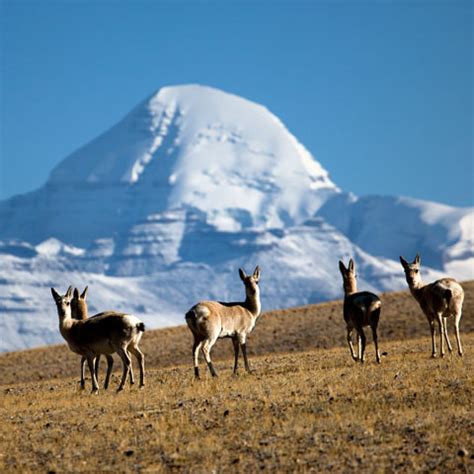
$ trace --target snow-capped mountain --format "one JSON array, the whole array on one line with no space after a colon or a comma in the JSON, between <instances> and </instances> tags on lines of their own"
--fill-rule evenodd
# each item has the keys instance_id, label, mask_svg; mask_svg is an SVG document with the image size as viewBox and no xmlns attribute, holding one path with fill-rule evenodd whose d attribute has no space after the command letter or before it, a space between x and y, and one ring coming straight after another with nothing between
<instances>
[{"instance_id":1,"label":"snow-capped mountain","mask_svg":"<svg viewBox=\"0 0 474 474\"><path fill-rule=\"evenodd\" d=\"M425 271L426 279L440 276L448 269L453 277L473 278L473 209L459 209L405 198L357 197L343 192L330 180L327 172L271 112L262 106L218 90L200 86L165 87L139 105L114 127L61 162L52 172L46 184L39 190L0 202L0 309L1 351L60 341L54 305L48 287L90 286L90 312L112 308L136 313L151 327L180 324L188 307L203 298L239 300L244 294L236 269L243 266L249 273L258 262L262 269L262 293L264 309L292 306L342 297L337 260L356 257L360 287L375 291L405 288L403 273L396 259L401 252L409 258L419 251L428 267Z\"/></svg>"}]
</instances>

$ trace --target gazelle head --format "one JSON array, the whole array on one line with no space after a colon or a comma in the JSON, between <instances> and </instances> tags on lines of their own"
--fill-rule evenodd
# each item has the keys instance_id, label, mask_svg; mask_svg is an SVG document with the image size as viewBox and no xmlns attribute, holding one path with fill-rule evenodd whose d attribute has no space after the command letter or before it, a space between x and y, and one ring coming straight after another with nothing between
<instances>
[{"instance_id":1,"label":"gazelle head","mask_svg":"<svg viewBox=\"0 0 474 474\"><path fill-rule=\"evenodd\" d=\"M88 309L86 300L88 289L87 285L81 295L76 287L74 290L72 302L71 301L72 317L75 319L82 320L87 318L88 314Z\"/></svg>"},{"instance_id":2,"label":"gazelle head","mask_svg":"<svg viewBox=\"0 0 474 474\"><path fill-rule=\"evenodd\" d=\"M72 286L69 287L65 295L61 296L54 288L51 288L51 292L56 304L59 318L62 320L67 318L71 318Z\"/></svg>"},{"instance_id":3,"label":"gazelle head","mask_svg":"<svg viewBox=\"0 0 474 474\"><path fill-rule=\"evenodd\" d=\"M243 269L239 268L239 275L245 286L246 294L247 298L254 298L259 296L259 290L258 285L260 277L260 270L257 264L252 276L248 276Z\"/></svg>"},{"instance_id":4,"label":"gazelle head","mask_svg":"<svg viewBox=\"0 0 474 474\"><path fill-rule=\"evenodd\" d=\"M349 261L348 267L346 268L343 262L339 260L339 267L341 274L343 278L343 286L345 294L348 295L357 292L357 282L356 280L357 276L355 272L355 264L352 258Z\"/></svg>"},{"instance_id":5,"label":"gazelle head","mask_svg":"<svg viewBox=\"0 0 474 474\"><path fill-rule=\"evenodd\" d=\"M404 269L407 282L410 288L413 287L419 287L422 283L420 271L420 264L421 260L419 254L417 254L413 262L409 263L400 255L400 261Z\"/></svg>"}]
</instances>

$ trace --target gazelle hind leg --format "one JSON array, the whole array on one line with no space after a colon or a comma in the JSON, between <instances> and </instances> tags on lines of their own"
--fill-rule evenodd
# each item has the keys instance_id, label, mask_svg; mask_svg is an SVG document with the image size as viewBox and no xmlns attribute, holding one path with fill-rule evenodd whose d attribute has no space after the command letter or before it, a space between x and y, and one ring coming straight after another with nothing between
<instances>
[{"instance_id":1,"label":"gazelle hind leg","mask_svg":"<svg viewBox=\"0 0 474 474\"><path fill-rule=\"evenodd\" d=\"M350 349L351 355L353 360L356 361L358 360L358 357L355 352L352 340L352 336L353 328L351 327L347 327L347 341Z\"/></svg>"},{"instance_id":2,"label":"gazelle hind leg","mask_svg":"<svg viewBox=\"0 0 474 474\"><path fill-rule=\"evenodd\" d=\"M373 338L375 349L377 363L381 364L381 359L379 350L378 345L378 339L377 330L377 326L372 326L371 328L372 330Z\"/></svg>"},{"instance_id":3,"label":"gazelle hind leg","mask_svg":"<svg viewBox=\"0 0 474 474\"><path fill-rule=\"evenodd\" d=\"M211 350L217 338L217 337L212 339L209 339L205 340L202 346L202 351L212 377L217 377L217 374L213 366L212 361L210 355Z\"/></svg>"},{"instance_id":4,"label":"gazelle hind leg","mask_svg":"<svg viewBox=\"0 0 474 474\"><path fill-rule=\"evenodd\" d=\"M463 353L461 342L459 329L459 325L462 315L462 309L460 308L456 314L455 319L455 330L456 338L458 349L458 353L461 357Z\"/></svg>"},{"instance_id":5,"label":"gazelle hind leg","mask_svg":"<svg viewBox=\"0 0 474 474\"><path fill-rule=\"evenodd\" d=\"M372 332L375 349L377 363L381 364L381 359L378 344L378 336L377 331L380 315L381 309L379 308L372 312L370 319L370 324Z\"/></svg>"},{"instance_id":6,"label":"gazelle hind leg","mask_svg":"<svg viewBox=\"0 0 474 474\"><path fill-rule=\"evenodd\" d=\"M98 355L95 359L94 365L96 378L98 381L98 376L100 365L100 355Z\"/></svg>"},{"instance_id":7,"label":"gazelle hind leg","mask_svg":"<svg viewBox=\"0 0 474 474\"><path fill-rule=\"evenodd\" d=\"M81 390L85 389L85 366L87 359L84 355L81 359L81 371L80 388Z\"/></svg>"},{"instance_id":8,"label":"gazelle hind leg","mask_svg":"<svg viewBox=\"0 0 474 474\"><path fill-rule=\"evenodd\" d=\"M429 320L430 329L431 337L432 353L431 357L434 358L435 358L437 353L435 337L435 327L434 318L433 320Z\"/></svg>"},{"instance_id":9,"label":"gazelle hind leg","mask_svg":"<svg viewBox=\"0 0 474 474\"><path fill-rule=\"evenodd\" d=\"M443 318L441 314L437 314L438 326L439 330L440 344L440 356L444 358L445 353L444 342L444 337L443 332L444 334L443 322Z\"/></svg>"},{"instance_id":10,"label":"gazelle hind leg","mask_svg":"<svg viewBox=\"0 0 474 474\"><path fill-rule=\"evenodd\" d=\"M131 353L135 356L139 364L140 374L140 382L139 386L140 388L144 386L145 384L145 373L144 356L140 349L135 345L134 344L128 347ZM132 375L132 366L130 366L130 375Z\"/></svg>"},{"instance_id":11,"label":"gazelle hind leg","mask_svg":"<svg viewBox=\"0 0 474 474\"><path fill-rule=\"evenodd\" d=\"M119 387L117 391L119 391L123 390L124 385L126 381L127 376L130 370L131 360L126 348L121 348L117 351L123 362L123 372L121 381Z\"/></svg>"},{"instance_id":12,"label":"gazelle hind leg","mask_svg":"<svg viewBox=\"0 0 474 474\"><path fill-rule=\"evenodd\" d=\"M92 392L98 392L99 386L98 388L98 384L95 373L94 361L94 357L92 356L88 356L87 359L88 364L91 376L92 384Z\"/></svg>"},{"instance_id":13,"label":"gazelle hind leg","mask_svg":"<svg viewBox=\"0 0 474 474\"><path fill-rule=\"evenodd\" d=\"M364 363L365 350L366 344L366 337L363 328L360 328L356 331L358 331L359 341L359 359L361 363Z\"/></svg>"},{"instance_id":14,"label":"gazelle hind leg","mask_svg":"<svg viewBox=\"0 0 474 474\"><path fill-rule=\"evenodd\" d=\"M444 317L443 325L443 329L444 335L449 352L452 352L452 346L449 339L448 332L448 321L447 317Z\"/></svg>"},{"instance_id":15,"label":"gazelle hind leg","mask_svg":"<svg viewBox=\"0 0 474 474\"><path fill-rule=\"evenodd\" d=\"M194 371L195 377L198 378L200 377L199 370L199 350L201 349L203 342L202 340L195 339L193 345L193 350L192 348L193 353Z\"/></svg>"},{"instance_id":16,"label":"gazelle hind leg","mask_svg":"<svg viewBox=\"0 0 474 474\"><path fill-rule=\"evenodd\" d=\"M110 355L106 355L107 365L107 371L105 380L104 385L104 389L108 389L110 378L112 372L114 361L112 356Z\"/></svg>"}]
</instances>

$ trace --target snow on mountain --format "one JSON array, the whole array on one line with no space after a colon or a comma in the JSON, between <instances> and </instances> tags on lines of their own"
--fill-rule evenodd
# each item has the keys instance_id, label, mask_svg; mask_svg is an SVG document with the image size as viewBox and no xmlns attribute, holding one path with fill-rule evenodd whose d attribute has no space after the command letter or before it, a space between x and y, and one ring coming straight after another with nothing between
<instances>
[{"instance_id":1,"label":"snow on mountain","mask_svg":"<svg viewBox=\"0 0 474 474\"><path fill-rule=\"evenodd\" d=\"M417 251L422 254L423 264L455 276L461 280L474 279L474 208L456 208L441 204L404 197L378 196L367 196L359 197L346 193L342 193L329 199L317 213L345 235L353 242L370 254L396 260L400 254L412 259Z\"/></svg>"},{"instance_id":2,"label":"snow on mountain","mask_svg":"<svg viewBox=\"0 0 474 474\"><path fill-rule=\"evenodd\" d=\"M262 106L218 90L200 86L164 87L139 105L119 123L101 136L68 157L55 168L45 186L38 191L0 202L0 239L13 238L38 243L52 236L64 242L83 247L98 238L105 238L128 229L132 225L152 215L175 209L192 208L204 214L207 222L218 230L235 231L245 228L280 228L302 222L313 215L327 197L339 192L325 171L275 116ZM30 225L24 226L26 214Z\"/></svg>"},{"instance_id":3,"label":"snow on mountain","mask_svg":"<svg viewBox=\"0 0 474 474\"><path fill-rule=\"evenodd\" d=\"M0 202L0 349L11 350L60 341L56 311L49 289L52 285L63 291L70 284L81 288L89 284L90 313L111 308L139 315L150 328L182 323L187 308L201 299L238 300L243 297L243 287L236 272L240 266L251 272L257 263L263 268L261 285L264 310L318 302L343 296L337 260L356 258L360 288L376 291L406 288L398 257L400 253L409 258L419 251L424 262L423 275L428 281L448 272L458 278L473 278L473 209L460 209L406 198L358 197L340 191L325 171L275 116L262 106L224 92L201 86L165 87L139 105L118 124L62 161L52 172L46 184L38 190Z\"/></svg>"}]
</instances>

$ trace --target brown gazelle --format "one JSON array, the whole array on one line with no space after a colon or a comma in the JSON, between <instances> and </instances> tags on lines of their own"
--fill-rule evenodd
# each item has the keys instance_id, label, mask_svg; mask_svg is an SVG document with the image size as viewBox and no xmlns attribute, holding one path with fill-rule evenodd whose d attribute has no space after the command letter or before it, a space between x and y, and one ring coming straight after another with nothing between
<instances>
[{"instance_id":1,"label":"brown gazelle","mask_svg":"<svg viewBox=\"0 0 474 474\"><path fill-rule=\"evenodd\" d=\"M65 295L61 296L53 287L51 291L56 304L59 318L59 326L60 332L71 350L87 359L92 381L92 392L98 392L98 385L94 368L94 361L97 356L118 353L123 362L123 372L118 391L122 390L130 370L131 363L129 351L136 356L140 364L140 386L144 386L144 357L138 346L145 328L144 323L134 316L125 313L105 312L84 320L76 320L72 318L71 304L72 298L72 287L69 287Z\"/></svg>"},{"instance_id":2,"label":"brown gazelle","mask_svg":"<svg viewBox=\"0 0 474 474\"><path fill-rule=\"evenodd\" d=\"M88 291L88 287L87 285L81 295L76 287L74 290L73 297L71 304L72 318L78 320L84 320L88 318L88 308L86 300ZM104 384L104 389L108 388L111 373L113 366L113 357L110 355L106 355L107 363L107 372ZM87 359L84 355L81 359L81 373L80 388L85 389L85 364ZM98 372L100 360L100 355L95 360L95 375L98 380ZM130 367L130 371L131 379L133 379L132 367Z\"/></svg>"},{"instance_id":3,"label":"brown gazelle","mask_svg":"<svg viewBox=\"0 0 474 474\"><path fill-rule=\"evenodd\" d=\"M404 269L406 278L410 291L420 306L428 320L431 332L432 346L432 357L436 357L435 326L435 321L438 322L440 341L440 348L441 358L445 354L443 334L447 344L449 352L453 350L448 336L447 327L447 319L450 315L454 317L455 330L459 356L463 355L459 331L459 325L462 315L462 308L464 297L464 291L462 287L456 280L449 278L444 278L436 281L430 284L423 284L420 272L420 256L417 254L413 262L409 263L400 255L400 261Z\"/></svg>"},{"instance_id":4,"label":"brown gazelle","mask_svg":"<svg viewBox=\"0 0 474 474\"><path fill-rule=\"evenodd\" d=\"M378 343L377 329L381 311L381 301L378 296L370 292L357 292L357 285L354 260L351 258L347 269L341 260L339 266L343 279L344 295L345 293L344 301L343 314L347 329L347 339L351 354L354 361L360 360L363 364L366 342L366 337L363 328L367 326L371 327L375 347L376 359L379 364L381 361ZM358 336L358 356L355 354L352 342L352 333L355 328Z\"/></svg>"},{"instance_id":5,"label":"brown gazelle","mask_svg":"<svg viewBox=\"0 0 474 474\"><path fill-rule=\"evenodd\" d=\"M243 270L239 268L239 275L245 286L246 298L244 302L230 302L202 301L191 308L186 314L185 319L194 336L193 353L195 377L199 378L199 369L198 364L199 350L201 349L212 376L217 376L210 357L211 350L218 338L228 337L232 339L235 357L234 366L234 374L237 373L238 366L239 346L242 350L246 370L250 372L246 348L246 337L252 331L261 312L260 294L259 289L260 270L257 265L252 276L247 276Z\"/></svg>"}]
</instances>

